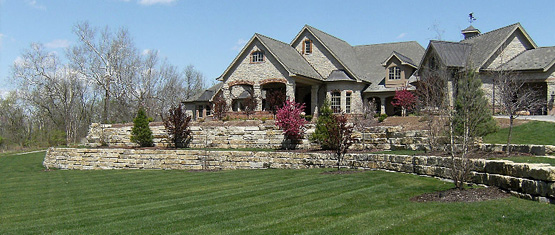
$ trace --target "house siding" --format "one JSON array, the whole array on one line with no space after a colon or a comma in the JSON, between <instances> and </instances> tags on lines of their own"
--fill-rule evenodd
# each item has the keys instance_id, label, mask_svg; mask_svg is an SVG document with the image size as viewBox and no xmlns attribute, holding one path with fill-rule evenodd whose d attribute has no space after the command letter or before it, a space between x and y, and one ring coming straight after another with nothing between
<instances>
[{"instance_id":1,"label":"house siding","mask_svg":"<svg viewBox=\"0 0 555 235\"><path fill-rule=\"evenodd\" d=\"M487 68L492 69L496 68L502 64L507 62L526 50L531 49L532 47L523 34L516 30L509 38L507 41L506 46L502 45L503 48L500 53L496 52L490 61L491 61L487 67ZM479 51L475 53L480 53Z\"/></svg>"},{"instance_id":2,"label":"house siding","mask_svg":"<svg viewBox=\"0 0 555 235\"><path fill-rule=\"evenodd\" d=\"M325 48L325 47L311 36L310 36L305 32L304 36L300 37L300 39L293 45L295 48L309 63L322 77L327 78L332 71L335 70L344 69L333 57ZM312 53L308 54L303 54L303 42L307 39L312 40Z\"/></svg>"},{"instance_id":3,"label":"house siding","mask_svg":"<svg viewBox=\"0 0 555 235\"><path fill-rule=\"evenodd\" d=\"M365 87L365 85L361 83L349 82L335 82L326 84L326 98L331 101L331 92L336 91L341 91L341 109L343 113L346 109L346 96L347 92L351 92L351 114L361 114L363 109L362 96L362 91Z\"/></svg>"}]
</instances>

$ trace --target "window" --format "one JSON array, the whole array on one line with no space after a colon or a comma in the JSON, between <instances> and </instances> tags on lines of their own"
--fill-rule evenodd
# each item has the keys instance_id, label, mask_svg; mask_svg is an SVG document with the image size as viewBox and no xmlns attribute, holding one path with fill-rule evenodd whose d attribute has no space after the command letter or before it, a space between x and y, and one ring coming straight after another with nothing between
<instances>
[{"instance_id":1,"label":"window","mask_svg":"<svg viewBox=\"0 0 555 235\"><path fill-rule=\"evenodd\" d=\"M351 113L351 97L352 93L351 92L347 92L346 95L346 103L345 112L347 113Z\"/></svg>"},{"instance_id":2,"label":"window","mask_svg":"<svg viewBox=\"0 0 555 235\"><path fill-rule=\"evenodd\" d=\"M210 116L211 114L211 105L206 105L206 116Z\"/></svg>"},{"instance_id":3,"label":"window","mask_svg":"<svg viewBox=\"0 0 555 235\"><path fill-rule=\"evenodd\" d=\"M396 67L390 67L389 70L389 79L392 80L397 79L401 79L401 72L400 68L395 66Z\"/></svg>"},{"instance_id":4,"label":"window","mask_svg":"<svg viewBox=\"0 0 555 235\"><path fill-rule=\"evenodd\" d=\"M252 51L251 58L251 63L259 63L264 62L264 53L261 51L254 51L253 53Z\"/></svg>"},{"instance_id":5,"label":"window","mask_svg":"<svg viewBox=\"0 0 555 235\"><path fill-rule=\"evenodd\" d=\"M306 39L303 43L303 53L306 54L311 54L312 52L312 41L310 39Z\"/></svg>"},{"instance_id":6,"label":"window","mask_svg":"<svg viewBox=\"0 0 555 235\"><path fill-rule=\"evenodd\" d=\"M341 107L340 103L341 97L341 93L339 92L332 92L331 95L331 109L332 109L334 113L340 113L341 111Z\"/></svg>"},{"instance_id":7,"label":"window","mask_svg":"<svg viewBox=\"0 0 555 235\"><path fill-rule=\"evenodd\" d=\"M201 118L203 117L203 112L204 106L202 105L197 105L197 112L198 116L196 117Z\"/></svg>"}]
</instances>

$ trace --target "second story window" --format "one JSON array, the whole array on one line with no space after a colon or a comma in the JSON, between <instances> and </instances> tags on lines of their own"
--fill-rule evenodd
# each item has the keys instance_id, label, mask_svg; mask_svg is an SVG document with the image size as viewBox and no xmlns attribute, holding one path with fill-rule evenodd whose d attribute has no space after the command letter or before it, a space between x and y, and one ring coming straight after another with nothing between
<instances>
[{"instance_id":1,"label":"second story window","mask_svg":"<svg viewBox=\"0 0 555 235\"><path fill-rule=\"evenodd\" d=\"M341 93L339 92L332 92L331 95L331 108L334 113L340 113L341 111L341 107L340 103L341 97Z\"/></svg>"},{"instance_id":2,"label":"second story window","mask_svg":"<svg viewBox=\"0 0 555 235\"><path fill-rule=\"evenodd\" d=\"M399 67L390 67L389 70L389 79L392 80L401 79L401 71Z\"/></svg>"},{"instance_id":3,"label":"second story window","mask_svg":"<svg viewBox=\"0 0 555 235\"><path fill-rule=\"evenodd\" d=\"M345 112L347 113L351 113L351 98L352 94L351 92L347 92L346 95Z\"/></svg>"},{"instance_id":4,"label":"second story window","mask_svg":"<svg viewBox=\"0 0 555 235\"><path fill-rule=\"evenodd\" d=\"M255 51L251 53L251 63L259 63L264 62L264 53L261 51Z\"/></svg>"},{"instance_id":5,"label":"second story window","mask_svg":"<svg viewBox=\"0 0 555 235\"><path fill-rule=\"evenodd\" d=\"M303 54L311 54L312 52L312 41L310 39L306 39L303 43Z\"/></svg>"}]
</instances>

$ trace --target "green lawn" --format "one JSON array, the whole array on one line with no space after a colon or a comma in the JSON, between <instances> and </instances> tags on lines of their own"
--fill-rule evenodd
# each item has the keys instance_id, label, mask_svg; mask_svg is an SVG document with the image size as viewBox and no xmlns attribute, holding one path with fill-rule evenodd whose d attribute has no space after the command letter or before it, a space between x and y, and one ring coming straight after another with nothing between
<instances>
[{"instance_id":1,"label":"green lawn","mask_svg":"<svg viewBox=\"0 0 555 235\"><path fill-rule=\"evenodd\" d=\"M550 164L551 166L555 166L555 158L542 157L538 156L518 156L514 157L500 158L500 159L512 161L518 163L541 163Z\"/></svg>"},{"instance_id":2,"label":"green lawn","mask_svg":"<svg viewBox=\"0 0 555 235\"><path fill-rule=\"evenodd\" d=\"M550 145L555 145L555 123L547 122L536 121L532 121L518 126L513 126L512 144L527 144ZM502 128L498 132L490 134L484 137L483 140L486 143L507 144L508 128Z\"/></svg>"},{"instance_id":3,"label":"green lawn","mask_svg":"<svg viewBox=\"0 0 555 235\"><path fill-rule=\"evenodd\" d=\"M180 233L197 234L263 234L286 233L329 234L377 233L396 234L404 233L427 234L447 233L468 234L521 234L525 233L546 234L555 234L555 206L511 197L505 199L473 203L417 203L409 201L412 196L449 188L453 185L431 178L399 173L372 171L342 175L324 175L320 173L329 169L295 170L235 170L215 172L199 172L152 170L113 170L81 171L65 170L45 171L41 164L44 152L25 155L0 157L0 234L45 233L76 234L105 233L136 234Z\"/></svg>"}]
</instances>

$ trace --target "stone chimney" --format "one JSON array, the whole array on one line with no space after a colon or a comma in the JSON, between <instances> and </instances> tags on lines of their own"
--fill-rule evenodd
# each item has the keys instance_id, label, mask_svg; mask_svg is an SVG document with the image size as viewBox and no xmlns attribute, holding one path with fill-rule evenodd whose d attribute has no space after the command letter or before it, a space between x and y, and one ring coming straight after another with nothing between
<instances>
[{"instance_id":1,"label":"stone chimney","mask_svg":"<svg viewBox=\"0 0 555 235\"><path fill-rule=\"evenodd\" d=\"M464 39L467 39L475 36L480 35L481 32L477 29L470 25L470 26L463 30L462 31L463 36L464 34Z\"/></svg>"}]
</instances>

